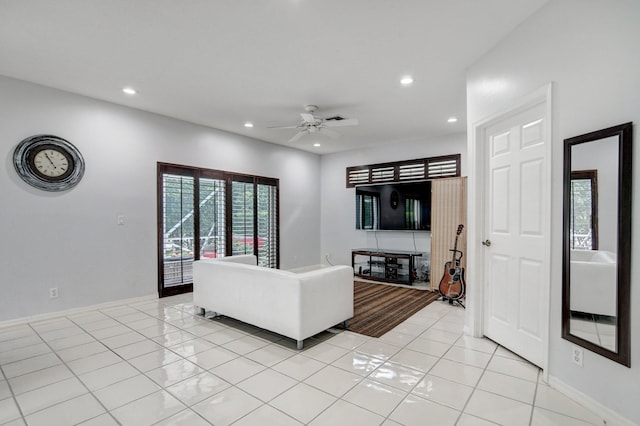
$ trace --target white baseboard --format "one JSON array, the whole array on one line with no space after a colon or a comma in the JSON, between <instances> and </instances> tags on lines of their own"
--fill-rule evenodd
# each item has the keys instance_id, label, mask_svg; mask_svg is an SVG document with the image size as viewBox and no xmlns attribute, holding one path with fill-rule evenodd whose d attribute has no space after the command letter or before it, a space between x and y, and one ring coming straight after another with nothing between
<instances>
[{"instance_id":1,"label":"white baseboard","mask_svg":"<svg viewBox=\"0 0 640 426\"><path fill-rule=\"evenodd\" d=\"M123 299L99 304L59 311L58 311L19 318L0 322L0 329L8 327L56 318L100 309L121 305L147 301L150 300L158 300L158 295L148 295L134 298Z\"/></svg>"},{"instance_id":2,"label":"white baseboard","mask_svg":"<svg viewBox=\"0 0 640 426\"><path fill-rule=\"evenodd\" d=\"M604 419L607 425L626 426L638 426L637 424L624 417L618 413L603 405L599 401L595 400L582 392L570 386L556 377L550 375L548 384L583 406L588 408L597 415Z\"/></svg>"}]
</instances>

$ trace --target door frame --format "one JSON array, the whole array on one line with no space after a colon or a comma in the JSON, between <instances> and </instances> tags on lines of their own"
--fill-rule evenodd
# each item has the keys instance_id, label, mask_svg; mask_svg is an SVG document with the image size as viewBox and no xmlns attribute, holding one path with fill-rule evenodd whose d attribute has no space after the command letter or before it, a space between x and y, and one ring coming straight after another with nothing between
<instances>
[{"instance_id":1,"label":"door frame","mask_svg":"<svg viewBox=\"0 0 640 426\"><path fill-rule=\"evenodd\" d=\"M521 98L510 106L492 115L473 124L469 137L468 147L470 170L468 201L468 216L467 277L476 277L468 288L465 332L475 337L483 337L485 329L484 318L486 306L485 295L485 253L480 242L484 241L484 228L486 215L485 196L489 184L485 180L487 165L488 147L486 143L486 132L489 127L520 113L536 105L543 104L545 122L544 137L547 142L545 148L545 182L547 203L543 226L547 236L545 251L547 285L543 287L540 311L543 319L543 372L546 379L549 359L549 330L551 267L551 211L552 195L551 191L552 149L552 82Z\"/></svg>"}]
</instances>

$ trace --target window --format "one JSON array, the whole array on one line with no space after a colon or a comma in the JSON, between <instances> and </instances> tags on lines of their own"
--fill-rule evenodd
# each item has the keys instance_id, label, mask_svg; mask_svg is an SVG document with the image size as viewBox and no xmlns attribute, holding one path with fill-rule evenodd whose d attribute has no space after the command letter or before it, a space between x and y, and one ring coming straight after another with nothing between
<instances>
[{"instance_id":1,"label":"window","mask_svg":"<svg viewBox=\"0 0 640 426\"><path fill-rule=\"evenodd\" d=\"M194 178L190 176L184 176L168 173L162 176L163 195L162 200L162 233L163 237L161 241L164 262L163 269L164 285L169 286L179 286L192 281L192 264L194 256L194 233L195 227L193 211L194 189Z\"/></svg>"},{"instance_id":2,"label":"window","mask_svg":"<svg viewBox=\"0 0 640 426\"><path fill-rule=\"evenodd\" d=\"M254 218L254 203L255 199L254 194L255 192L253 182L244 182L232 181L232 198L231 202L232 212L232 255L253 254L255 249Z\"/></svg>"},{"instance_id":3,"label":"window","mask_svg":"<svg viewBox=\"0 0 640 426\"><path fill-rule=\"evenodd\" d=\"M571 193L570 222L570 248L581 250L598 250L598 230L597 199L597 170L571 171L571 185L570 189Z\"/></svg>"},{"instance_id":4,"label":"window","mask_svg":"<svg viewBox=\"0 0 640 426\"><path fill-rule=\"evenodd\" d=\"M200 245L200 250L201 258L210 258L223 257L226 253L226 224L225 220L226 198L226 181L223 179L203 178L199 178L199 199Z\"/></svg>"},{"instance_id":5,"label":"window","mask_svg":"<svg viewBox=\"0 0 640 426\"><path fill-rule=\"evenodd\" d=\"M262 183L257 183L257 228L259 245L257 249L258 263L259 265L275 267L279 264L278 245L279 226L278 219L278 187L270 184Z\"/></svg>"},{"instance_id":6,"label":"window","mask_svg":"<svg viewBox=\"0 0 640 426\"><path fill-rule=\"evenodd\" d=\"M441 178L456 177L460 176L461 158L461 154L455 154L443 156L378 164L346 167L346 187L349 188L361 185L376 184L396 182L417 182L421 181Z\"/></svg>"},{"instance_id":7,"label":"window","mask_svg":"<svg viewBox=\"0 0 640 426\"><path fill-rule=\"evenodd\" d=\"M191 291L193 280L192 268L194 260L242 254L255 254L258 258L258 265L275 268L279 267L279 244L278 179L236 174L220 171L158 163L158 261L159 293L160 297Z\"/></svg>"}]
</instances>

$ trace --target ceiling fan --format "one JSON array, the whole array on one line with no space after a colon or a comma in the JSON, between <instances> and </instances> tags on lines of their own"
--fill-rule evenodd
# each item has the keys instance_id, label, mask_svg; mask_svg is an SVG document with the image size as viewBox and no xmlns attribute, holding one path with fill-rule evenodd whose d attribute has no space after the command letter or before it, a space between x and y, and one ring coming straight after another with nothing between
<instances>
[{"instance_id":1,"label":"ceiling fan","mask_svg":"<svg viewBox=\"0 0 640 426\"><path fill-rule=\"evenodd\" d=\"M330 128L335 127L354 126L359 124L357 119L347 119L340 116L336 116L324 118L313 114L318 110L318 106L314 105L306 105L304 108L306 112L300 114L302 119L298 125L290 126L282 126L270 127L268 128L285 129L299 129L299 132L290 139L289 142L295 142L303 136L308 134L319 133L326 135L332 138L336 138L341 137L339 133L330 129Z\"/></svg>"}]
</instances>

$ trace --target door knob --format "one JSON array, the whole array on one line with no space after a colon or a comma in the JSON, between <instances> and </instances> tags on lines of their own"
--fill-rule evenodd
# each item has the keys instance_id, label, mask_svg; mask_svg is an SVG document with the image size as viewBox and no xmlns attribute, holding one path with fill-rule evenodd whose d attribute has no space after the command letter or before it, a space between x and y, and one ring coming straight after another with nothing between
<instances>
[{"instance_id":1,"label":"door knob","mask_svg":"<svg viewBox=\"0 0 640 426\"><path fill-rule=\"evenodd\" d=\"M488 240L483 241L482 244L483 246L490 247L491 245L491 241L487 239Z\"/></svg>"}]
</instances>

